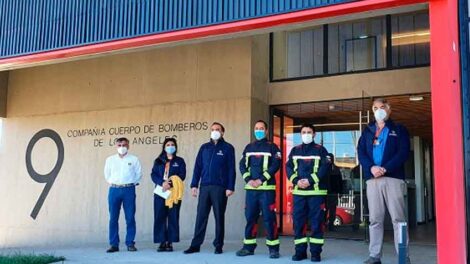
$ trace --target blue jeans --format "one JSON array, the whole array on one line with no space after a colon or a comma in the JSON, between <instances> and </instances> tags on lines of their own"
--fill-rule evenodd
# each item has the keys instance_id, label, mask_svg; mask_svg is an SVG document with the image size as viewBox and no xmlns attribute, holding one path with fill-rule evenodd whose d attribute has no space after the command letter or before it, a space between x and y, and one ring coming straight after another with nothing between
<instances>
[{"instance_id":1,"label":"blue jeans","mask_svg":"<svg viewBox=\"0 0 470 264\"><path fill-rule=\"evenodd\" d=\"M108 201L110 218L109 225L109 242L111 246L118 247L120 242L119 237L119 226L118 224L121 207L121 205L123 206L127 228L126 239L125 243L128 247L135 244L134 240L136 232L136 224L135 219L136 205L135 201L136 199L135 186L130 186L132 187L118 188L109 187Z\"/></svg>"}]
</instances>

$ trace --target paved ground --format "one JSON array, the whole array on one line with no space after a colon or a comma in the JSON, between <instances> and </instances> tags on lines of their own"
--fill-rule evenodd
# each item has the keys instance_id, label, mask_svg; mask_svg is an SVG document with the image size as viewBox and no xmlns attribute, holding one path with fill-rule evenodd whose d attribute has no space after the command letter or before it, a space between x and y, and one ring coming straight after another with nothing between
<instances>
[{"instance_id":1,"label":"paved ground","mask_svg":"<svg viewBox=\"0 0 470 264\"><path fill-rule=\"evenodd\" d=\"M137 244L139 252L132 252L122 251L117 253L109 254L105 253L106 245L100 245L85 247L72 248L40 249L0 249L0 253L18 252L19 251L26 253L51 253L57 256L65 256L67 260L65 263L90 263L94 264L117 263L144 263L179 264L183 263L188 264L200 264L247 263L255 263L259 264L276 263L292 263L291 258L293 251L293 242L291 238L281 238L281 258L276 260L269 259L267 255L267 250L264 246L259 248L254 256L242 257L235 256L235 252L239 249L240 244L235 242L227 242L224 250L224 254L218 255L213 254L213 248L210 242L206 241L200 253L188 255L181 253L189 245L189 241L184 241L175 245L175 252L167 253L157 253L153 244ZM361 241L342 240L328 239L322 255L323 259L322 263L356 264L361 263L367 255L367 244ZM412 263L421 264L429 264L436 263L436 250L435 246L423 245L415 245L411 244L411 257ZM386 243L384 246L384 256L381 262L385 264L397 263L392 244ZM310 261L303 261L299 263L310 263ZM121 250L126 249L122 246Z\"/></svg>"}]
</instances>

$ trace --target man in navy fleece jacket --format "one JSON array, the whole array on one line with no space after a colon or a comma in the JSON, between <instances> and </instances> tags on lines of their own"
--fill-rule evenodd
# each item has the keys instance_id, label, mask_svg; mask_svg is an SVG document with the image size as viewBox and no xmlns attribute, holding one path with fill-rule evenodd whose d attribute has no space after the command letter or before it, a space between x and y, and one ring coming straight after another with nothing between
<instances>
[{"instance_id":1,"label":"man in navy fleece jacket","mask_svg":"<svg viewBox=\"0 0 470 264\"><path fill-rule=\"evenodd\" d=\"M381 264L384 227L385 208L387 207L392 220L394 230L395 246L398 253L399 223L406 222L405 213L404 193L406 188L404 165L408 158L410 151L410 140L408 132L406 128L393 122L389 117L391 113L391 107L385 99L379 98L374 100L372 108L376 122L371 123L364 129L360 138L357 150L360 162L363 168L367 187L367 194L369 210L370 232L369 257L364 263L369 264Z\"/></svg>"},{"instance_id":2,"label":"man in navy fleece jacket","mask_svg":"<svg viewBox=\"0 0 470 264\"><path fill-rule=\"evenodd\" d=\"M214 253L219 254L223 253L225 217L225 212L227 204L227 198L233 194L235 189L235 179L236 175L235 168L235 154L234 147L223 139L225 129L221 123L214 122L211 127L211 140L201 146L196 159L191 187L193 197L199 196L194 236L190 247L183 253L188 254L199 252L205 236L209 213L213 208L216 228L216 236L213 242L215 249Z\"/></svg>"}]
</instances>

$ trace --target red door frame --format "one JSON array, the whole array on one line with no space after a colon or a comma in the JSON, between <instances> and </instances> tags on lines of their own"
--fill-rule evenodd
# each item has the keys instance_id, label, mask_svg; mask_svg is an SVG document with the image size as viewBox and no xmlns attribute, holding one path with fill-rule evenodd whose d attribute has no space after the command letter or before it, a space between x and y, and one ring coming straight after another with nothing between
<instances>
[{"instance_id":1,"label":"red door frame","mask_svg":"<svg viewBox=\"0 0 470 264\"><path fill-rule=\"evenodd\" d=\"M434 159L435 187L435 198L437 222L437 247L438 263L444 264L451 263L466 263L466 229L463 157L463 142L461 100L461 91L459 63L458 20L457 0L430 0L431 60L431 77ZM45 62L94 54L158 44L233 33L313 20L315 19L331 17L425 2L428 0L364 0L359 1L249 20L166 33L109 42L18 57L0 60L0 69L14 66L31 65L36 63Z\"/></svg>"}]
</instances>

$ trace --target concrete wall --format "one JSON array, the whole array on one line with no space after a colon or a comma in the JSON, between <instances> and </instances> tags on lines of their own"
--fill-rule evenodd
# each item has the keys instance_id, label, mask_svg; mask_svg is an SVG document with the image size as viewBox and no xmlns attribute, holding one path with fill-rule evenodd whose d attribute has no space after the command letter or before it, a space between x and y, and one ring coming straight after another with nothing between
<instances>
[{"instance_id":1,"label":"concrete wall","mask_svg":"<svg viewBox=\"0 0 470 264\"><path fill-rule=\"evenodd\" d=\"M377 96L408 94L417 93L430 92L430 82L429 67L414 68L386 71L340 75L336 76L292 81L270 83L268 88L269 92L269 103L272 105L318 101L322 101Z\"/></svg>"},{"instance_id":2,"label":"concrete wall","mask_svg":"<svg viewBox=\"0 0 470 264\"><path fill-rule=\"evenodd\" d=\"M237 160L251 135L251 56L252 44L250 38L237 39L135 53L19 70L10 72L7 116L3 125L3 143L0 147L0 216L0 247L54 244L78 244L94 242L107 243L108 218L107 191L108 187L102 172L106 156L115 154L115 149L108 143L116 137L125 135L131 139L130 152L140 157L143 167L144 178L137 190L137 243L152 240L153 224L153 185L150 179L152 162L161 150L161 143L165 136L178 136L179 154L186 159L188 170L186 185L190 183L195 156L200 145L209 139L209 126L215 119L226 125L226 139L235 146ZM26 168L25 159L27 146L34 134L45 128L54 129L60 136L64 145L64 163L36 219L31 219L30 214L45 185L32 180ZM228 201L226 234L228 239L242 239L244 223L244 195L242 180L238 174L236 194ZM57 147L51 139L45 138L38 141L31 154L33 167L39 174L47 174L54 166L57 160ZM188 187L182 207L181 224L182 239L190 239L193 234L197 201L190 196ZM208 230L208 239L212 239L214 231L211 215ZM181 124L176 131L166 131L168 125ZM120 126L135 130L116 134ZM125 225L121 214L121 238L123 238ZM83 129L91 129L95 135L83 135Z\"/></svg>"},{"instance_id":3,"label":"concrete wall","mask_svg":"<svg viewBox=\"0 0 470 264\"><path fill-rule=\"evenodd\" d=\"M140 157L143 166L144 178L137 190L137 242L152 240L153 213L152 196L153 185L149 175L153 161L161 150L161 143L166 136L177 136L179 143L179 154L186 159L188 170L186 185L190 183L195 156L200 145L209 139L209 125L216 120L226 125L226 139L235 146L237 159L252 136L252 124L259 118L269 119L269 105L361 97L365 91L366 96L429 92L429 68L421 68L348 75L269 84L269 37L265 35L158 49L12 71L7 74L0 74L0 94L7 91L5 83L8 79L7 113L3 123L3 137L0 146L0 247L58 244L80 244L94 242L106 244L108 227L107 186L102 173L106 157L116 153L110 142L117 136L128 136L131 140L131 152ZM31 219L30 214L46 184L34 182L26 168L26 149L34 134L45 128L54 129L60 136L64 145L64 162L53 185L36 219ZM238 175L236 194L228 201L226 234L228 239L242 239L244 223L244 195L242 177ZM50 139L45 138L38 141L31 153L32 166L40 174L48 174L56 163L58 155L56 144ZM193 233L197 201L187 192L182 206L181 227L182 239L190 239ZM211 240L214 232L212 216L210 219L207 238ZM122 238L125 226L121 218Z\"/></svg>"},{"instance_id":4,"label":"concrete wall","mask_svg":"<svg viewBox=\"0 0 470 264\"><path fill-rule=\"evenodd\" d=\"M260 119L266 120L266 122L269 122L269 93L268 89L269 81L269 35L266 34L253 37L252 43L251 74L251 94L252 98L251 107L251 112L252 124Z\"/></svg>"},{"instance_id":5,"label":"concrete wall","mask_svg":"<svg viewBox=\"0 0 470 264\"><path fill-rule=\"evenodd\" d=\"M8 79L9 73L7 72L0 72L0 118L2 117L6 117L6 111L7 95L8 83Z\"/></svg>"}]
</instances>

